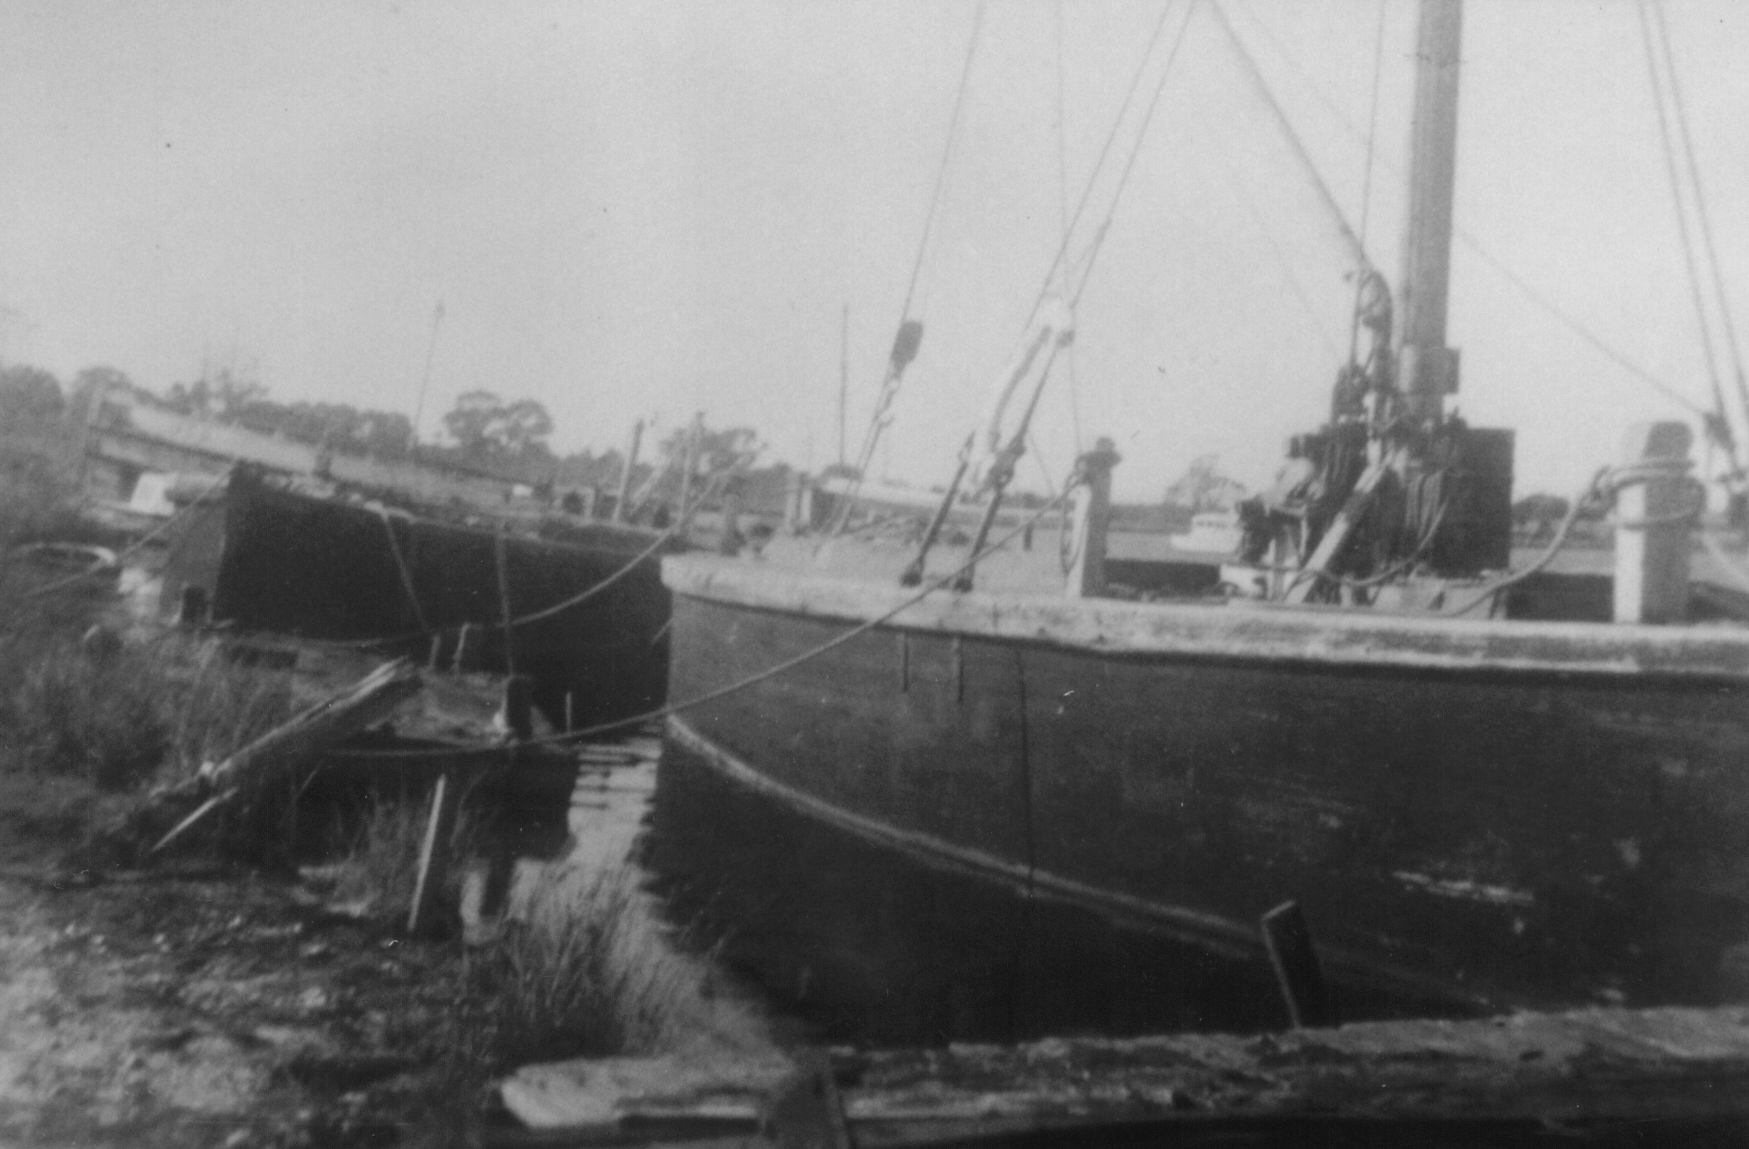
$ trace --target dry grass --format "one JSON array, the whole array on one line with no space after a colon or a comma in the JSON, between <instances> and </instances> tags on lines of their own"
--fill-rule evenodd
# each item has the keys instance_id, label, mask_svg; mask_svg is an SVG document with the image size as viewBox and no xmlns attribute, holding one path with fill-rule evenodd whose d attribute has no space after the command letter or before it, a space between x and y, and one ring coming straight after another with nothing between
<instances>
[{"instance_id":1,"label":"dry grass","mask_svg":"<svg viewBox=\"0 0 1749 1149\"><path fill-rule=\"evenodd\" d=\"M717 1028L721 1004L715 1000L708 965L675 952L629 871L615 870L597 874L561 869L539 882L497 941L467 956L464 1001L456 1019L456 1054L490 1072L543 1059L659 1053L690 1045Z\"/></svg>"},{"instance_id":2,"label":"dry grass","mask_svg":"<svg viewBox=\"0 0 1749 1149\"><path fill-rule=\"evenodd\" d=\"M103 790L128 789L156 779L185 777L204 761L220 759L285 719L288 695L284 675L236 667L224 659L217 644L170 635L146 644L92 653L68 632L33 633L25 631L0 639L0 728L14 749L13 764L30 770L81 777Z\"/></svg>"},{"instance_id":3,"label":"dry grass","mask_svg":"<svg viewBox=\"0 0 1749 1149\"><path fill-rule=\"evenodd\" d=\"M417 865L429 816L429 801L374 801L341 867L334 894L338 901L359 907L363 912L378 918L405 916L411 905L415 889ZM458 813L451 842L452 859L444 897L452 904L457 898L467 859L476 854L477 824L465 805Z\"/></svg>"}]
</instances>

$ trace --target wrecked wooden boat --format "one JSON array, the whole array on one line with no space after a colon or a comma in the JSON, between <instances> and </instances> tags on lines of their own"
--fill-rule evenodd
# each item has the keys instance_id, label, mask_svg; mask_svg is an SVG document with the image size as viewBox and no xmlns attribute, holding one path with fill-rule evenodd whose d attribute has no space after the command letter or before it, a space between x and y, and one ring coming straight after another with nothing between
<instances>
[{"instance_id":1,"label":"wrecked wooden boat","mask_svg":"<svg viewBox=\"0 0 1749 1149\"><path fill-rule=\"evenodd\" d=\"M1686 423L1638 427L1593 494L1614 506L1613 573L1549 565L1581 507L1577 501L1547 554L1529 562L1511 552L1512 432L1472 427L1449 411L1459 360L1445 340L1461 8L1457 0L1421 4L1405 277L1396 297L1354 242L1357 350L1338 376L1326 425L1295 440L1277 489L1244 505L1241 553L1205 564L1207 593L1117 587L1106 562L1110 472L1119 460L1108 442L1079 462L1072 534L1038 559L990 528L1053 360L1074 334L1071 316L1037 308L1015 367L1002 378L977 495L986 515L971 547L931 546L968 470L966 456L919 548L881 550L833 529L751 561L690 554L664 560L674 613L666 784L706 778L861 843L1037 904L1064 904L1246 962L1264 957L1258 917L1289 898L1307 913L1327 974L1348 990L1483 1010L1526 1004L1712 1004L1749 995L1749 628L1708 614L1731 593L1690 578L1693 531L1706 517ZM1702 425L1724 458L1733 450L1721 393ZM894 384L917 343L901 334L887 378ZM1714 546L1713 577L1739 567L1728 546ZM1740 505L1741 470L1723 474L1732 504ZM1051 945L1022 925L1013 948Z\"/></svg>"},{"instance_id":2,"label":"wrecked wooden boat","mask_svg":"<svg viewBox=\"0 0 1749 1149\"><path fill-rule=\"evenodd\" d=\"M268 476L258 469L239 465L218 492L190 505L171 535L160 600L161 613L187 621L315 639L361 643L440 665L530 675L536 682L536 702L557 723L568 713L574 727L620 718L660 706L665 685L669 596L659 579L658 555L671 543L655 530L586 520L558 524L468 521L478 516L440 517ZM570 602L601 583L600 593Z\"/></svg>"}]
</instances>

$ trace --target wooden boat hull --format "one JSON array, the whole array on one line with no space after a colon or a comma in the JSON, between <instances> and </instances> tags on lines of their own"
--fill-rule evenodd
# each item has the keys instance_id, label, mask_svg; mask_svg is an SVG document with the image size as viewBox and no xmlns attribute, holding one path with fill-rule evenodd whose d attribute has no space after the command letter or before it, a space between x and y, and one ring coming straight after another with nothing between
<instances>
[{"instance_id":1,"label":"wooden boat hull","mask_svg":"<svg viewBox=\"0 0 1749 1149\"><path fill-rule=\"evenodd\" d=\"M1363 618L1340 614L940 594L804 663L671 719L670 740L724 777L892 851L1244 958L1260 957L1257 917L1288 898L1306 910L1327 968L1340 981L1484 1006L1570 1002L1709 1003L1745 995L1749 947L1749 640L1735 631ZM666 576L675 597L670 695L678 703L736 683L839 638L905 600L897 588L857 587L691 557L670 562Z\"/></svg>"},{"instance_id":2,"label":"wooden boat hull","mask_svg":"<svg viewBox=\"0 0 1749 1149\"><path fill-rule=\"evenodd\" d=\"M490 529L380 513L365 506L283 490L241 470L232 476L223 499L195 510L172 539L160 599L167 614L176 612L192 589L213 623L324 640L390 640L390 647L424 662L430 655L430 629L442 631L441 658L446 666L455 658L459 626L475 624L463 662L470 668L502 672L506 667L495 533ZM514 630L514 669L537 679L537 699L549 716L562 722L564 693L573 694L573 720L579 725L629 716L661 705L665 687L669 596L660 582L658 560L652 556L595 598ZM556 604L621 571L655 536L602 527L586 546L509 534L504 541L510 611L518 617Z\"/></svg>"}]
</instances>

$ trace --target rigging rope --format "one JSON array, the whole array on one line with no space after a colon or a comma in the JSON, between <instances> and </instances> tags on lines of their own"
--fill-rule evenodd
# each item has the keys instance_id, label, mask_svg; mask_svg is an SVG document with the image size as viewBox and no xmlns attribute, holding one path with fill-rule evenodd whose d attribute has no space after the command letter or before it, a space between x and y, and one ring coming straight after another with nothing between
<instances>
[{"instance_id":1,"label":"rigging rope","mask_svg":"<svg viewBox=\"0 0 1749 1149\"><path fill-rule=\"evenodd\" d=\"M1318 170L1302 140L1266 82L1254 58L1227 17L1219 0L1211 0L1211 7L1217 17L1217 21L1242 64L1246 74L1256 92L1265 104L1332 221L1336 224L1342 240L1362 277L1375 270L1359 237L1347 220L1329 187Z\"/></svg>"},{"instance_id":2,"label":"rigging rope","mask_svg":"<svg viewBox=\"0 0 1749 1149\"><path fill-rule=\"evenodd\" d=\"M1706 420L1714 416L1611 345L1508 266L1472 233L1454 224L1453 236L1522 293L1529 301L1630 376L1697 417ZM1247 10L1258 31L1306 85L1307 89L1336 119L1354 140L1365 147L1370 134L1351 119L1256 15L1241 5L1242 10ZM1388 169L1400 175L1402 170L1387 159L1383 163Z\"/></svg>"},{"instance_id":3,"label":"rigging rope","mask_svg":"<svg viewBox=\"0 0 1749 1149\"><path fill-rule=\"evenodd\" d=\"M1665 69L1669 79L1673 107L1683 149L1702 239L1703 250L1707 257L1722 327L1725 333L1737 390L1745 419L1749 422L1749 381L1745 380L1743 363L1712 232L1709 213L1694 148L1679 74L1676 68L1663 6L1654 5L1652 9L1660 39Z\"/></svg>"},{"instance_id":4,"label":"rigging rope","mask_svg":"<svg viewBox=\"0 0 1749 1149\"><path fill-rule=\"evenodd\" d=\"M1659 76L1651 26L1647 15L1645 0L1635 6L1639 20L1666 172L1672 196L1690 291L1719 423L1716 427L1708 426L1716 433L1728 433L1723 394L1710 325L1707 315L1687 217L1667 114L1665 93ZM1729 438L1720 443L1735 457L1734 443Z\"/></svg>"},{"instance_id":5,"label":"rigging rope","mask_svg":"<svg viewBox=\"0 0 1749 1149\"><path fill-rule=\"evenodd\" d=\"M1059 188L1059 215L1063 242L1067 242L1070 235L1068 208L1069 198L1066 159L1066 135L1064 33L1063 12L1064 0L1056 0L1054 7L1056 40L1057 102L1056 106ZM1078 399L1078 382L1075 351L1071 346L1068 356L1069 389L1068 394L1071 429L1074 452L1077 457L1081 454L1082 437Z\"/></svg>"},{"instance_id":6,"label":"rigging rope","mask_svg":"<svg viewBox=\"0 0 1749 1149\"><path fill-rule=\"evenodd\" d=\"M1088 282L1140 153L1164 88L1196 10L1196 0L1191 1L1164 63L1119 179L1106 214L1084 259L1081 280L1070 301L1071 310L1077 304Z\"/></svg>"},{"instance_id":7,"label":"rigging rope","mask_svg":"<svg viewBox=\"0 0 1749 1149\"><path fill-rule=\"evenodd\" d=\"M977 8L940 162L923 229L901 310L901 321L892 347L883 381L844 501L833 528L834 533L841 532L848 520L850 506L874 455L904 371L919 351L923 331L922 324L912 317L912 306L957 138L965 100L985 12L985 4L981 0Z\"/></svg>"},{"instance_id":8,"label":"rigging rope","mask_svg":"<svg viewBox=\"0 0 1749 1149\"><path fill-rule=\"evenodd\" d=\"M1380 0L1375 35L1373 75L1372 80L1359 223L1359 238L1364 248L1368 233L1373 175L1374 148L1376 139L1378 107L1382 73L1383 44L1387 10L1384 0ZM1359 331L1362 325L1362 297L1367 288L1367 277L1359 276L1356 283L1355 302L1352 312L1348 361L1350 365L1357 365Z\"/></svg>"},{"instance_id":9,"label":"rigging rope","mask_svg":"<svg viewBox=\"0 0 1749 1149\"><path fill-rule=\"evenodd\" d=\"M609 732L660 720L736 693L805 664L886 623L971 570L980 560L1003 548L1066 501L1068 488L1056 498L1047 502L1000 539L977 550L960 567L925 582L922 587L885 612L863 622L829 640L745 678L681 702L668 704L627 718L602 723L572 732L516 742L518 748L546 745L560 745L581 741ZM481 746L434 749L385 750L347 750L347 758L393 759L458 757L480 754Z\"/></svg>"},{"instance_id":10,"label":"rigging rope","mask_svg":"<svg viewBox=\"0 0 1749 1149\"><path fill-rule=\"evenodd\" d=\"M1296 274L1286 252L1239 174L1223 153L1216 151L1222 170L1237 191L1240 199L1268 245L1292 294L1310 320L1314 332L1336 366L1340 367L1343 360L1342 354L1327 331L1310 295ZM1351 341L1348 361L1353 362L1354 348Z\"/></svg>"},{"instance_id":11,"label":"rigging rope","mask_svg":"<svg viewBox=\"0 0 1749 1149\"><path fill-rule=\"evenodd\" d=\"M1521 292L1534 304L1566 327L1577 337L1635 378L1703 420L1712 414L1664 382L1590 331L1582 322L1560 307L1494 255L1473 236L1461 230L1455 230L1454 234L1475 254Z\"/></svg>"},{"instance_id":12,"label":"rigging rope","mask_svg":"<svg viewBox=\"0 0 1749 1149\"><path fill-rule=\"evenodd\" d=\"M1140 86L1148 60L1152 57L1176 0L1167 0L1139 60L1128 89L1095 161L1076 207L1022 327L1022 340L1026 330L1030 328L1049 293L1051 283L1066 259L1071 239L1091 199L1098 175L1103 169L1122 123ZM1191 0L1193 9L1196 0Z\"/></svg>"}]
</instances>

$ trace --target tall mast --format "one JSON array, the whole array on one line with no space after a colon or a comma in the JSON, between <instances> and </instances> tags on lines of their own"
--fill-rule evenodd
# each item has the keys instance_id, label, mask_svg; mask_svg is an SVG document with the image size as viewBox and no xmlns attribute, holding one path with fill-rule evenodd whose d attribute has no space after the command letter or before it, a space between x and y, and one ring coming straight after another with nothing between
<instances>
[{"instance_id":1,"label":"tall mast","mask_svg":"<svg viewBox=\"0 0 1749 1149\"><path fill-rule=\"evenodd\" d=\"M1439 422L1443 413L1442 397L1458 389L1458 352L1446 346L1446 331L1456 154L1462 0L1421 0L1417 40L1416 90L1411 135L1409 220L1403 255L1400 384L1412 419L1419 423Z\"/></svg>"}]
</instances>

